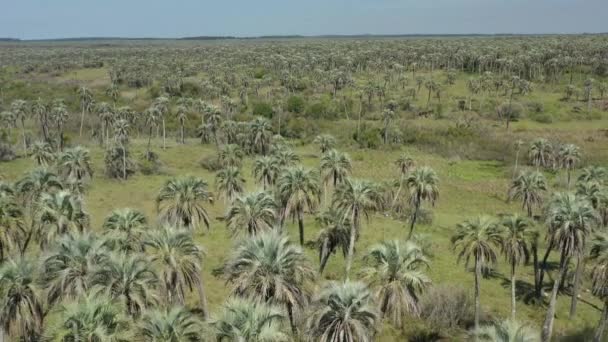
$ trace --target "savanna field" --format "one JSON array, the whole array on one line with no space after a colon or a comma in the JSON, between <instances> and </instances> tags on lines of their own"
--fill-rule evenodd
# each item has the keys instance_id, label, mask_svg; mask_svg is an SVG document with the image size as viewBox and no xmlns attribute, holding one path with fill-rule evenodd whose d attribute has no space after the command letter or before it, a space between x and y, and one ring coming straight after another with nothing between
<instances>
[{"instance_id":1,"label":"savanna field","mask_svg":"<svg viewBox=\"0 0 608 342\"><path fill-rule=\"evenodd\" d=\"M608 318L608 77L608 36L577 36L342 39L83 41L0 43L0 321L7 341L471 341L607 341L602 328Z\"/></svg>"}]
</instances>

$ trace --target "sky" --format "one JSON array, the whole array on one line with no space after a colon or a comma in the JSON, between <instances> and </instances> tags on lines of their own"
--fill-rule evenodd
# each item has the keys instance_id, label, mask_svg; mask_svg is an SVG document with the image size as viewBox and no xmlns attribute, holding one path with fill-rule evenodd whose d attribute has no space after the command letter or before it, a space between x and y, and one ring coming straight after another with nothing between
<instances>
[{"instance_id":1,"label":"sky","mask_svg":"<svg viewBox=\"0 0 608 342\"><path fill-rule=\"evenodd\" d=\"M608 32L608 0L298 0L45 0L0 0L0 37L27 39L39 39L77 37L156 37L171 38L193 36L323 35L328 34L388 34L543 33L589 33Z\"/></svg>"}]
</instances>

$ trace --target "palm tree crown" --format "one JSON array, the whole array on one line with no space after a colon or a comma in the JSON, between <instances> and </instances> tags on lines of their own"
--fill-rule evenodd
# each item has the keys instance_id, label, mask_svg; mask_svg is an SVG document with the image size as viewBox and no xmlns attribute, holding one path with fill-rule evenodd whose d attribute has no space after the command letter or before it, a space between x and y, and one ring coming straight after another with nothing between
<instances>
[{"instance_id":1,"label":"palm tree crown","mask_svg":"<svg viewBox=\"0 0 608 342\"><path fill-rule=\"evenodd\" d=\"M201 179L191 176L180 178L174 178L167 181L161 189L156 199L157 207L161 219L171 224L185 227L191 229L197 229L203 223L209 230L210 218L206 209L203 205L206 202L213 202L213 198L208 189L207 183Z\"/></svg>"}]
</instances>

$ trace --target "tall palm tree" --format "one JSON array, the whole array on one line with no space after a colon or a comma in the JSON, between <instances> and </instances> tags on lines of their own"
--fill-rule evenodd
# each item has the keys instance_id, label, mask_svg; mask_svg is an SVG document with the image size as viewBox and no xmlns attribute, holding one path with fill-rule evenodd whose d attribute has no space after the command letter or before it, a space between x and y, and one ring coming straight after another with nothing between
<instances>
[{"instance_id":1,"label":"tall palm tree","mask_svg":"<svg viewBox=\"0 0 608 342\"><path fill-rule=\"evenodd\" d=\"M23 154L25 155L27 152L27 145L25 129L25 121L29 113L28 104L25 100L17 99L11 103L11 111L15 116L16 120L20 122L21 124L23 148Z\"/></svg>"},{"instance_id":2,"label":"tall palm tree","mask_svg":"<svg viewBox=\"0 0 608 342\"><path fill-rule=\"evenodd\" d=\"M475 286L475 332L479 332L480 300L480 284L482 269L490 267L497 261L497 249L502 245L502 236L498 225L492 218L485 216L481 216L466 221L458 225L456 233L452 236L451 240L455 251L457 251L459 261L464 260L466 268L472 258L474 262Z\"/></svg>"},{"instance_id":3,"label":"tall palm tree","mask_svg":"<svg viewBox=\"0 0 608 342\"><path fill-rule=\"evenodd\" d=\"M20 244L23 244L24 232L24 214L20 207L20 206L15 197L13 189L0 182L0 186L4 188L0 193L0 265L4 260L6 255L14 249L16 248L21 251Z\"/></svg>"},{"instance_id":4,"label":"tall palm tree","mask_svg":"<svg viewBox=\"0 0 608 342\"><path fill-rule=\"evenodd\" d=\"M567 183L569 189L571 180L571 172L579 161L581 156L580 155L580 151L579 147L573 144L568 144L561 146L558 153L558 157L562 167L566 168L567 174Z\"/></svg>"},{"instance_id":5,"label":"tall palm tree","mask_svg":"<svg viewBox=\"0 0 608 342\"><path fill-rule=\"evenodd\" d=\"M218 154L218 158L222 166L227 167L235 167L239 168L242 164L244 156L244 153L240 146L235 144L226 144L220 148Z\"/></svg>"},{"instance_id":6,"label":"tall palm tree","mask_svg":"<svg viewBox=\"0 0 608 342\"><path fill-rule=\"evenodd\" d=\"M36 161L37 165L43 167L47 167L55 161L56 157L52 148L48 143L41 141L32 144L30 148L30 153L32 158Z\"/></svg>"},{"instance_id":7,"label":"tall palm tree","mask_svg":"<svg viewBox=\"0 0 608 342\"><path fill-rule=\"evenodd\" d=\"M207 316L207 302L201 270L204 254L202 248L195 243L191 232L181 229L168 226L163 227L149 232L145 240L146 251L151 255L152 261L160 272L160 276L166 300L168 305L177 304L184 305L185 301L185 292L186 288L192 291L196 289L199 296L200 305L203 316Z\"/></svg>"},{"instance_id":8,"label":"tall palm tree","mask_svg":"<svg viewBox=\"0 0 608 342\"><path fill-rule=\"evenodd\" d=\"M32 103L32 113L37 116L37 117L40 122L41 129L43 141L49 142L48 122L49 118L48 107L41 98L39 98Z\"/></svg>"},{"instance_id":9,"label":"tall palm tree","mask_svg":"<svg viewBox=\"0 0 608 342\"><path fill-rule=\"evenodd\" d=\"M594 342L599 342L603 340L605 328L608 321L608 234L605 232L596 233L593 239L592 238L589 259L593 262L592 277L592 288L593 294L602 300L604 305L602 313L594 338Z\"/></svg>"},{"instance_id":10,"label":"tall palm tree","mask_svg":"<svg viewBox=\"0 0 608 342\"><path fill-rule=\"evenodd\" d=\"M552 157L553 150L551 145L545 138L539 138L532 141L529 146L528 157L532 165L536 166L537 170L541 167L548 167Z\"/></svg>"},{"instance_id":11,"label":"tall palm tree","mask_svg":"<svg viewBox=\"0 0 608 342\"><path fill-rule=\"evenodd\" d=\"M151 268L149 259L139 254L127 255L123 253L113 253L107 256L95 271L91 278L90 283L96 294L105 294L110 298L123 304L127 314L137 317L147 308L153 306L157 301L157 296L155 290L157 286L158 280Z\"/></svg>"},{"instance_id":12,"label":"tall palm tree","mask_svg":"<svg viewBox=\"0 0 608 342\"><path fill-rule=\"evenodd\" d=\"M216 188L220 198L224 198L225 203L229 204L233 202L236 197L244 192L244 186L245 180L242 176L239 168L233 166L229 166L220 170L216 176Z\"/></svg>"},{"instance_id":13,"label":"tall palm tree","mask_svg":"<svg viewBox=\"0 0 608 342\"><path fill-rule=\"evenodd\" d=\"M255 150L263 155L267 154L270 144L272 136L272 128L270 122L266 119L262 117L256 117L251 123L250 125L251 143Z\"/></svg>"},{"instance_id":14,"label":"tall palm tree","mask_svg":"<svg viewBox=\"0 0 608 342\"><path fill-rule=\"evenodd\" d=\"M362 283L346 281L342 283L334 282L328 283L320 292L312 304L311 311L306 322L306 340L324 342L340 341L347 342L370 342L374 340L374 336L377 330L378 316L369 289Z\"/></svg>"},{"instance_id":15,"label":"tall palm tree","mask_svg":"<svg viewBox=\"0 0 608 342\"><path fill-rule=\"evenodd\" d=\"M527 263L531 252L530 241L535 232L530 226L530 224L526 219L516 214L504 217L501 223L504 233L502 251L506 258L510 266L511 288L511 319L514 320L516 313L516 277L515 273L517 264ZM535 268L535 278L537 270Z\"/></svg>"},{"instance_id":16,"label":"tall palm tree","mask_svg":"<svg viewBox=\"0 0 608 342\"><path fill-rule=\"evenodd\" d=\"M185 308L181 307L172 307L165 310L156 309L146 312L139 325L138 334L144 338L144 340L152 342L193 342L202 341L203 323L198 318Z\"/></svg>"},{"instance_id":17,"label":"tall palm tree","mask_svg":"<svg viewBox=\"0 0 608 342\"><path fill-rule=\"evenodd\" d=\"M326 134L322 134L315 137L313 141L313 143L318 145L320 150L321 154L324 154L330 150L334 149L334 148L336 144L336 139L331 135Z\"/></svg>"},{"instance_id":18,"label":"tall palm tree","mask_svg":"<svg viewBox=\"0 0 608 342\"><path fill-rule=\"evenodd\" d=\"M91 165L90 151L80 146L79 146L65 150L59 157L58 160L58 166L59 172L67 178L73 178L78 180L82 180L86 178L91 178L93 175L93 171Z\"/></svg>"},{"instance_id":19,"label":"tall palm tree","mask_svg":"<svg viewBox=\"0 0 608 342\"><path fill-rule=\"evenodd\" d=\"M206 182L199 178L191 176L170 179L164 184L156 198L157 209L161 219L173 225L185 227L191 229L197 229L203 223L209 230L210 219L209 215L205 207L203 206L205 202L213 203L213 199L212 195L208 190L208 186Z\"/></svg>"},{"instance_id":20,"label":"tall palm tree","mask_svg":"<svg viewBox=\"0 0 608 342\"><path fill-rule=\"evenodd\" d=\"M146 151L149 156L151 152L151 141L154 128L158 128L160 119L160 114L156 107L149 107L144 113L145 122L148 129L148 137L147 149Z\"/></svg>"},{"instance_id":21,"label":"tall palm tree","mask_svg":"<svg viewBox=\"0 0 608 342\"><path fill-rule=\"evenodd\" d=\"M559 271L558 275L555 279L548 309L542 329L542 341L551 341L558 291L566 272L569 260L572 256L577 258L577 266L575 282L573 290L571 309L570 313L573 314L576 308L576 300L578 293L578 287L586 239L596 219L596 215L588 199L580 198L571 193L557 193L549 205L546 216L547 224L549 228L549 235L550 245L554 246L560 253Z\"/></svg>"},{"instance_id":22,"label":"tall palm tree","mask_svg":"<svg viewBox=\"0 0 608 342\"><path fill-rule=\"evenodd\" d=\"M479 341L488 342L540 342L540 335L538 331L527 325L513 320L508 320L506 321L501 321L485 326L481 327L479 331L476 335Z\"/></svg>"},{"instance_id":23,"label":"tall palm tree","mask_svg":"<svg viewBox=\"0 0 608 342\"><path fill-rule=\"evenodd\" d=\"M27 206L31 206L37 203L42 194L54 192L63 188L63 184L56 174L45 168L35 168L27 173L27 174L16 183L16 189L20 196L23 196Z\"/></svg>"},{"instance_id":24,"label":"tall palm tree","mask_svg":"<svg viewBox=\"0 0 608 342\"><path fill-rule=\"evenodd\" d=\"M19 259L5 261L0 267L0 323L4 331L14 340L30 341L37 341L43 325L44 317L43 298L43 293L38 285L37 272L37 265L29 259Z\"/></svg>"},{"instance_id":25,"label":"tall palm tree","mask_svg":"<svg viewBox=\"0 0 608 342\"><path fill-rule=\"evenodd\" d=\"M256 179L263 184L263 189L266 190L267 186L274 186L276 180L279 174L279 166L276 159L272 157L268 156L262 156L255 159L253 168L253 172Z\"/></svg>"},{"instance_id":26,"label":"tall palm tree","mask_svg":"<svg viewBox=\"0 0 608 342\"><path fill-rule=\"evenodd\" d=\"M405 153L403 153L395 160L395 164L399 170L399 171L402 176L406 176L413 169L415 165L415 161L412 157Z\"/></svg>"},{"instance_id":27,"label":"tall palm tree","mask_svg":"<svg viewBox=\"0 0 608 342\"><path fill-rule=\"evenodd\" d=\"M285 307L294 333L296 332L295 321L295 313L304 308L308 301L309 295L307 287L314 278L315 273L301 248L293 244L284 236L275 231L271 231L258 234L252 238L241 240L224 265L222 273L227 282L232 284L232 293L238 295Z\"/></svg>"},{"instance_id":28,"label":"tall palm tree","mask_svg":"<svg viewBox=\"0 0 608 342\"><path fill-rule=\"evenodd\" d=\"M69 114L66 105L60 100L54 103L51 109L50 115L53 122L56 124L58 133L58 144L60 151L63 151L65 141L64 136L64 127L69 118Z\"/></svg>"},{"instance_id":29,"label":"tall palm tree","mask_svg":"<svg viewBox=\"0 0 608 342\"><path fill-rule=\"evenodd\" d=\"M409 190L410 200L410 204L412 208L412 215L410 219L410 229L408 239L412 238L415 224L419 215L419 211L423 201L427 201L434 205L439 196L439 191L438 187L439 183L439 179L435 171L431 168L426 166L414 169L408 177L407 176L406 184Z\"/></svg>"},{"instance_id":30,"label":"tall palm tree","mask_svg":"<svg viewBox=\"0 0 608 342\"><path fill-rule=\"evenodd\" d=\"M284 314L275 306L236 297L237 298L229 298L218 316L210 322L214 330L217 342L240 341L263 342L277 341L275 342L285 342L291 340L283 327Z\"/></svg>"},{"instance_id":31,"label":"tall palm tree","mask_svg":"<svg viewBox=\"0 0 608 342\"><path fill-rule=\"evenodd\" d=\"M389 141L389 127L395 117L395 113L394 111L389 109L385 109L382 114L383 128L383 134L384 144L387 144Z\"/></svg>"},{"instance_id":32,"label":"tall palm tree","mask_svg":"<svg viewBox=\"0 0 608 342\"><path fill-rule=\"evenodd\" d=\"M388 316L390 321L398 328L403 327L403 319L406 313L418 316L420 312L418 304L419 296L431 282L429 277L423 272L429 265L429 261L420 247L413 242L409 241L402 243L396 240L382 242L371 247L368 253L364 258L366 265L362 271L363 276L368 282L374 293L379 310L384 316Z\"/></svg>"},{"instance_id":33,"label":"tall palm tree","mask_svg":"<svg viewBox=\"0 0 608 342\"><path fill-rule=\"evenodd\" d=\"M67 191L62 190L58 192L49 194L45 193L41 195L39 203L37 205L37 222L38 228L36 236L42 248L46 248L62 234L69 233L83 232L88 226L89 220L89 216L84 209L81 201L78 197Z\"/></svg>"},{"instance_id":34,"label":"tall palm tree","mask_svg":"<svg viewBox=\"0 0 608 342\"><path fill-rule=\"evenodd\" d=\"M283 215L281 221L288 216L298 220L300 243L302 246L304 243L304 220L303 215L305 211L314 211L318 205L320 193L318 178L317 174L312 170L307 170L301 167L294 167L286 170L280 175L277 181L277 192L283 207Z\"/></svg>"},{"instance_id":35,"label":"tall palm tree","mask_svg":"<svg viewBox=\"0 0 608 342\"><path fill-rule=\"evenodd\" d=\"M42 279L48 294L49 303L53 303L65 299L74 299L87 293L90 289L90 280L95 271L97 266L105 259L109 251L105 245L105 240L98 238L94 235L87 233L82 234L65 234L59 238L45 255L42 260Z\"/></svg>"},{"instance_id":36,"label":"tall palm tree","mask_svg":"<svg viewBox=\"0 0 608 342\"><path fill-rule=\"evenodd\" d=\"M213 106L209 106L209 107L204 113L204 122L205 122L204 126L209 130L214 139L217 148L219 149L219 145L220 143L219 138L219 134L223 119L222 118L222 114L218 107Z\"/></svg>"},{"instance_id":37,"label":"tall palm tree","mask_svg":"<svg viewBox=\"0 0 608 342\"><path fill-rule=\"evenodd\" d=\"M608 224L608 188L599 184L598 182L594 181L590 181L588 182L577 182L576 195L584 197L588 199L593 207L599 215L599 219L602 227L606 227Z\"/></svg>"},{"instance_id":38,"label":"tall palm tree","mask_svg":"<svg viewBox=\"0 0 608 342\"><path fill-rule=\"evenodd\" d=\"M158 114L159 117L162 124L163 140L163 149L166 149L166 135L165 118L169 111L169 99L165 97L161 96L154 100L153 106Z\"/></svg>"},{"instance_id":39,"label":"tall palm tree","mask_svg":"<svg viewBox=\"0 0 608 342\"><path fill-rule=\"evenodd\" d=\"M121 305L104 296L90 294L87 296L81 296L75 301L69 302L61 305L59 309L58 322L49 332L50 339L53 341L102 341L125 342L133 341L135 337L132 328L132 321L124 314L124 310Z\"/></svg>"},{"instance_id":40,"label":"tall palm tree","mask_svg":"<svg viewBox=\"0 0 608 342\"><path fill-rule=\"evenodd\" d=\"M541 207L543 200L543 194L547 189L547 184L544 175L537 171L529 171L527 172L523 172L512 181L508 196L509 200L518 199L522 200L522 210L526 209L528 217L532 217L533 213L533 206Z\"/></svg>"},{"instance_id":41,"label":"tall palm tree","mask_svg":"<svg viewBox=\"0 0 608 342\"><path fill-rule=\"evenodd\" d=\"M120 153L122 157L122 176L123 180L127 180L127 156L128 158L127 144L129 140L129 135L130 125L126 119L118 119L114 124L114 131L115 139L117 146L121 151Z\"/></svg>"},{"instance_id":42,"label":"tall palm tree","mask_svg":"<svg viewBox=\"0 0 608 342\"><path fill-rule=\"evenodd\" d=\"M330 256L335 253L340 248L345 259L347 257L350 238L349 237L351 229L349 219L342 217L339 212L332 208L327 209L329 210L323 212L315 218L321 227L314 243L318 250L319 254L319 261L320 265L319 270L319 274L322 274L328 261Z\"/></svg>"},{"instance_id":43,"label":"tall palm tree","mask_svg":"<svg viewBox=\"0 0 608 342\"><path fill-rule=\"evenodd\" d=\"M77 91L81 106L81 118L80 123L79 136L82 137L82 135L84 124L85 110L86 112L90 111L93 103L93 97L91 91L85 86L80 86Z\"/></svg>"},{"instance_id":44,"label":"tall palm tree","mask_svg":"<svg viewBox=\"0 0 608 342\"><path fill-rule=\"evenodd\" d=\"M112 211L110 215L106 217L102 225L103 233L107 244L114 250L123 251L127 253L141 251L143 242L142 236L147 226L147 219L142 212L134 209L126 208L122 209L116 209Z\"/></svg>"},{"instance_id":45,"label":"tall palm tree","mask_svg":"<svg viewBox=\"0 0 608 342\"><path fill-rule=\"evenodd\" d=\"M236 198L229 207L226 216L227 226L234 235L240 234L242 230L246 230L247 235L255 235L264 231L271 230L276 222L277 216L277 208L274 197L270 194L266 192L258 191L259 192L250 193Z\"/></svg>"},{"instance_id":46,"label":"tall palm tree","mask_svg":"<svg viewBox=\"0 0 608 342\"><path fill-rule=\"evenodd\" d=\"M178 121L180 125L180 140L182 144L185 144L185 122L187 121L187 117L188 109L187 107L183 105L179 105L177 108L176 112L176 116Z\"/></svg>"},{"instance_id":47,"label":"tall palm tree","mask_svg":"<svg viewBox=\"0 0 608 342\"><path fill-rule=\"evenodd\" d=\"M345 273L347 280L349 276L354 253L355 241L359 236L361 227L361 217L368 218L372 211L377 208L380 200L379 195L374 185L366 181L348 179L336 188L332 204L340 213L343 220L349 220L350 224L349 244Z\"/></svg>"},{"instance_id":48,"label":"tall palm tree","mask_svg":"<svg viewBox=\"0 0 608 342\"><path fill-rule=\"evenodd\" d=\"M352 168L352 164L350 158L346 153L342 153L333 149L326 151L321 158L320 167L321 176L324 184L325 203L327 203L327 185L331 182L334 188L340 183L343 182L350 173Z\"/></svg>"}]
</instances>

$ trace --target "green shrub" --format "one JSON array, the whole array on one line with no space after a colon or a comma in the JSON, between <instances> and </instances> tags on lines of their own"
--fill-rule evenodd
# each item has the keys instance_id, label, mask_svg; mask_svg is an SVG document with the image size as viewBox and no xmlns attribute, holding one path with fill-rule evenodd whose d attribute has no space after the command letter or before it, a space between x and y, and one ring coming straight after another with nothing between
<instances>
[{"instance_id":1,"label":"green shrub","mask_svg":"<svg viewBox=\"0 0 608 342\"><path fill-rule=\"evenodd\" d=\"M301 97L297 96L291 96L287 101L287 110L290 112L294 113L298 113L298 114L303 112L305 108L305 102Z\"/></svg>"},{"instance_id":2,"label":"green shrub","mask_svg":"<svg viewBox=\"0 0 608 342\"><path fill-rule=\"evenodd\" d=\"M468 292L461 288L448 285L439 285L431 288L425 293L421 299L420 304L421 317L427 321L434 329L441 332L458 328L464 328L472 322L474 317L474 303Z\"/></svg>"},{"instance_id":3,"label":"green shrub","mask_svg":"<svg viewBox=\"0 0 608 342\"><path fill-rule=\"evenodd\" d=\"M272 107L269 103L265 102L257 102L253 104L253 115L256 116L262 116L268 118L272 118L274 114L274 111Z\"/></svg>"}]
</instances>

